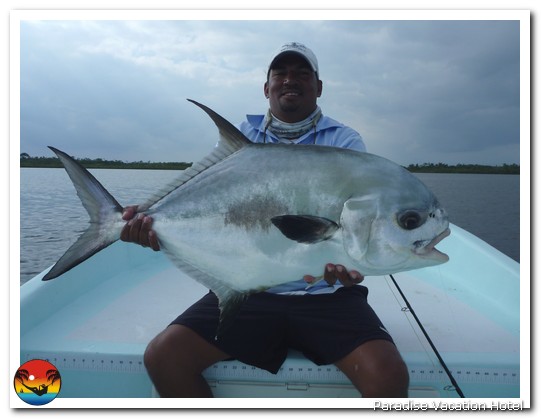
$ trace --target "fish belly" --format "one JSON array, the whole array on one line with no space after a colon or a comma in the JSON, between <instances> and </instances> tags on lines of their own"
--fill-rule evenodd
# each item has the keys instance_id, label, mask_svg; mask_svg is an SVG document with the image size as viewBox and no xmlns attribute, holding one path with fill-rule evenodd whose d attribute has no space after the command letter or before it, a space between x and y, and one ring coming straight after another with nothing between
<instances>
[{"instance_id":1,"label":"fish belly","mask_svg":"<svg viewBox=\"0 0 541 419\"><path fill-rule=\"evenodd\" d=\"M204 274L193 278L212 289L213 281L206 283L205 276L209 276L235 290L243 292L250 291L261 291L280 284L301 279L303 275L309 274L315 276L322 275L325 263L329 262L346 264L340 237L313 244L303 244L287 239L276 229L253 231L247 231L239 227L226 226L216 216L214 219L169 223L155 223L155 228L163 249L181 269L186 270L186 265Z\"/></svg>"}]
</instances>

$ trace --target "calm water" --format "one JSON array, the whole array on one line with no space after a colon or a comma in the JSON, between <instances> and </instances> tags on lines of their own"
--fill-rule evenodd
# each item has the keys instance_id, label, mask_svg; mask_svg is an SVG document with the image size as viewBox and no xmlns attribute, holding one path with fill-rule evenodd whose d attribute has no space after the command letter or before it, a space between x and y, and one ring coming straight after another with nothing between
<instances>
[{"instance_id":1,"label":"calm water","mask_svg":"<svg viewBox=\"0 0 541 419\"><path fill-rule=\"evenodd\" d=\"M64 169L48 169L24 168L20 170L21 182L20 202L21 206L21 244L20 277L21 284L54 263L86 228L88 217ZM448 212L451 222L473 233L512 258L519 261L519 232L520 228L519 187L519 176L505 175L431 174L418 174L419 178L434 192ZM176 171L112 170L102 169L91 171L122 205L142 203L157 189L178 177Z\"/></svg>"}]
</instances>

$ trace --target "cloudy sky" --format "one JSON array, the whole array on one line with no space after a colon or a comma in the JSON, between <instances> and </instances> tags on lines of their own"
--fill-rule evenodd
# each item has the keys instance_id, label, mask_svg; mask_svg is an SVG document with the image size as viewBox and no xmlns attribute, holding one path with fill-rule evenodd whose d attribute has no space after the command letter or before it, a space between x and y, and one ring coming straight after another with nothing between
<instances>
[{"instance_id":1,"label":"cloudy sky","mask_svg":"<svg viewBox=\"0 0 541 419\"><path fill-rule=\"evenodd\" d=\"M249 113L265 113L268 105L262 91L268 63L276 49L285 41L300 41L312 48L318 58L324 87L319 103L324 113L354 128L363 136L369 152L381 155L404 165L427 162L495 164L519 163L520 125L520 22L515 20L182 20L182 15L174 14L171 20L56 20L20 20L20 151L35 156L52 156L46 146L52 145L78 157L113 159L128 161L197 161L209 152L217 140L216 128L204 113L185 99L192 98L209 106L233 123L238 123Z\"/></svg>"}]
</instances>

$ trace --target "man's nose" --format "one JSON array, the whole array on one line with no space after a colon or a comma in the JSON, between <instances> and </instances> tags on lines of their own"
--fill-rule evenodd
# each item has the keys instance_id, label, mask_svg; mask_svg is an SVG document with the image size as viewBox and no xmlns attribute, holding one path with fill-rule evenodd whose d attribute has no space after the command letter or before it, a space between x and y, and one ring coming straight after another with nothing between
<instances>
[{"instance_id":1,"label":"man's nose","mask_svg":"<svg viewBox=\"0 0 541 419\"><path fill-rule=\"evenodd\" d=\"M289 73L288 71L284 79L284 84L298 83L298 73L293 71L290 71Z\"/></svg>"}]
</instances>

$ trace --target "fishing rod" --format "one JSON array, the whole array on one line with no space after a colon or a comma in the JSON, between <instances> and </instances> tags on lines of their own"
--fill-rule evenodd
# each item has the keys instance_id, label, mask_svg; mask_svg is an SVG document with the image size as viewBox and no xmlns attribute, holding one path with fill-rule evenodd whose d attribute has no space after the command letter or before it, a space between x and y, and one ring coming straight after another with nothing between
<instances>
[{"instance_id":1,"label":"fishing rod","mask_svg":"<svg viewBox=\"0 0 541 419\"><path fill-rule=\"evenodd\" d=\"M461 398L465 398L465 396L457 382L448 368L445 362L419 319L405 295L402 291L392 274L389 274L390 277L405 303L407 308L414 318L425 337L439 361L441 365L450 379L451 383L458 394Z\"/></svg>"}]
</instances>

